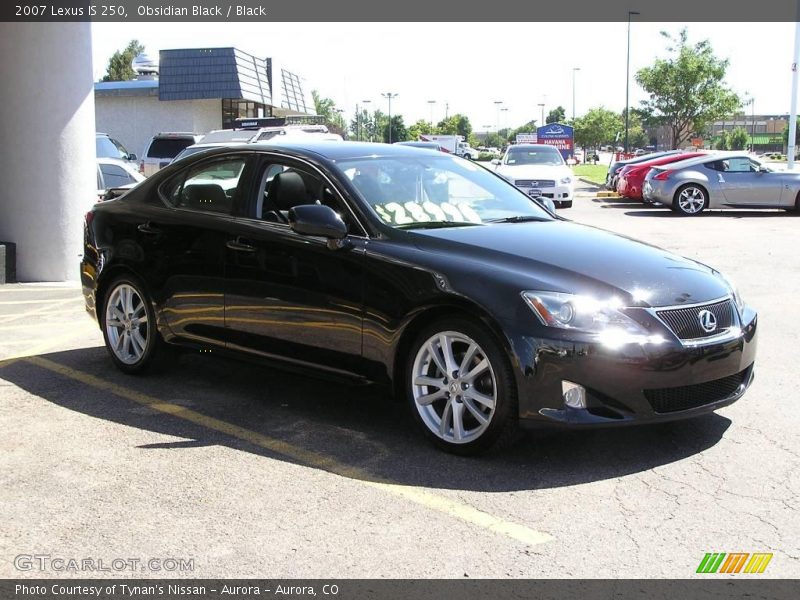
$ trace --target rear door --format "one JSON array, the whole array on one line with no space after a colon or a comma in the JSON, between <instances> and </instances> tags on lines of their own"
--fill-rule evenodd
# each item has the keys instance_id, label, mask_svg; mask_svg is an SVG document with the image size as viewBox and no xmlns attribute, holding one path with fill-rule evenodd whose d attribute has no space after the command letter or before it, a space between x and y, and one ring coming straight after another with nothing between
<instances>
[{"instance_id":1,"label":"rear door","mask_svg":"<svg viewBox=\"0 0 800 600\"><path fill-rule=\"evenodd\" d=\"M237 203L242 189L248 188L252 172L253 154L243 153L217 157L194 163L165 182L158 191L159 199L146 213L137 213L136 234L144 255L150 263L146 268L157 303L161 308L159 318L175 336L199 342L224 344L225 243L233 235Z\"/></svg>"}]
</instances>

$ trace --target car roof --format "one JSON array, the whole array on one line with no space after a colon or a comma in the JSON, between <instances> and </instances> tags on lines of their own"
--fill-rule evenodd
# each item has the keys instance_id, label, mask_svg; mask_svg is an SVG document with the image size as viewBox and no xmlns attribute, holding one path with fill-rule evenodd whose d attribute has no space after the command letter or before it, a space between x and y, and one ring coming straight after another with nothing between
<instances>
[{"instance_id":1,"label":"car roof","mask_svg":"<svg viewBox=\"0 0 800 600\"><path fill-rule=\"evenodd\" d=\"M721 151L717 152L712 152L700 156L689 158L685 160L665 165L661 165L655 168L667 170L676 170L716 160L739 157L744 158L750 158L746 152L726 151Z\"/></svg>"},{"instance_id":2,"label":"car roof","mask_svg":"<svg viewBox=\"0 0 800 600\"><path fill-rule=\"evenodd\" d=\"M552 148L557 150L554 145L542 144L525 143L521 144L513 144L508 147L508 150L515 149L533 149Z\"/></svg>"},{"instance_id":3,"label":"car roof","mask_svg":"<svg viewBox=\"0 0 800 600\"><path fill-rule=\"evenodd\" d=\"M336 142L321 140L292 139L283 141L279 145L271 140L238 145L237 149L245 150L262 149L269 149L281 151L289 150L301 154L307 154L312 153L336 161L363 158L396 157L411 156L433 156L427 150L411 146L379 143L361 142ZM442 157L448 156L442 153Z\"/></svg>"}]
</instances>

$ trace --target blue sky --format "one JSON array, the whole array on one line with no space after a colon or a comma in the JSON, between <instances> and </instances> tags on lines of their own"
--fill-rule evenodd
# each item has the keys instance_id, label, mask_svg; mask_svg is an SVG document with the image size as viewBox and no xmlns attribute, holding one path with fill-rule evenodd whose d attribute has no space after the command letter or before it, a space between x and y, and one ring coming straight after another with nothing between
<instances>
[{"instance_id":1,"label":"blue sky","mask_svg":"<svg viewBox=\"0 0 800 600\"><path fill-rule=\"evenodd\" d=\"M450 113L467 113L476 131L506 125L515 126L540 115L540 102L547 110L561 104L571 117L573 68L581 68L575 75L576 114L598 105L621 111L625 100L626 22L614 23L451 23L195 23L185 26L167 23L92 23L95 80L101 77L112 53L137 37L151 54L167 48L233 46L262 57L272 57L304 78L308 86L335 100L350 115L364 99L386 111L381 92L399 93L392 103L392 112L404 114L407 123L418 119L443 118L446 104ZM792 56L795 27L793 23L633 23L631 30L631 105L636 107L645 94L633 81L634 72L667 52L660 30L675 32L687 25L691 42L708 37L717 55L730 59L727 82L737 92L754 96L756 114L789 114ZM506 111L498 111L495 102L501 100Z\"/></svg>"}]
</instances>

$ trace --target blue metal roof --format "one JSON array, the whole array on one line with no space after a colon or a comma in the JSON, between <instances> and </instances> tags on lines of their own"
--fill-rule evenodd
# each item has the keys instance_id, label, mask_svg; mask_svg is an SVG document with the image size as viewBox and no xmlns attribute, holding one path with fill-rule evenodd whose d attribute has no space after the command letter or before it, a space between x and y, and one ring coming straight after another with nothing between
<instances>
[{"instance_id":1,"label":"blue metal roof","mask_svg":"<svg viewBox=\"0 0 800 600\"><path fill-rule=\"evenodd\" d=\"M95 96L154 96L158 94L159 82L157 79L147 79L145 80L115 81L105 82L97 82L94 84Z\"/></svg>"}]
</instances>

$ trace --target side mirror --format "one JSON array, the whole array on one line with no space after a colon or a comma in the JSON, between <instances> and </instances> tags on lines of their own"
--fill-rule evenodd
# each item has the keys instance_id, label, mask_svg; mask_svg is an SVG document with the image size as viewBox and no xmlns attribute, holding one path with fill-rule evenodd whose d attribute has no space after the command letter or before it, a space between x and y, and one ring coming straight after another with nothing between
<instances>
[{"instance_id":1,"label":"side mirror","mask_svg":"<svg viewBox=\"0 0 800 600\"><path fill-rule=\"evenodd\" d=\"M138 158L136 154L134 153L130 153L128 156L128 160L131 161L136 161Z\"/></svg>"},{"instance_id":2,"label":"side mirror","mask_svg":"<svg viewBox=\"0 0 800 600\"><path fill-rule=\"evenodd\" d=\"M496 158L491 160L491 164L497 166L499 166L501 163L500 159L499 159Z\"/></svg>"},{"instance_id":3,"label":"side mirror","mask_svg":"<svg viewBox=\"0 0 800 600\"><path fill-rule=\"evenodd\" d=\"M551 213L555 214L556 210L555 204L552 199L543 196L539 196L534 198L535 202L547 210Z\"/></svg>"},{"instance_id":4,"label":"side mirror","mask_svg":"<svg viewBox=\"0 0 800 600\"><path fill-rule=\"evenodd\" d=\"M288 215L289 225L294 232L304 235L325 237L329 240L341 240L347 236L347 227L339 215L328 206L316 204L296 206L289 210Z\"/></svg>"}]
</instances>

